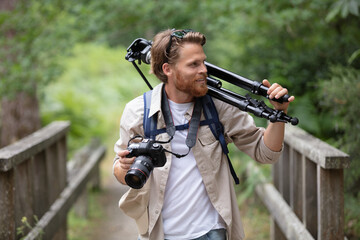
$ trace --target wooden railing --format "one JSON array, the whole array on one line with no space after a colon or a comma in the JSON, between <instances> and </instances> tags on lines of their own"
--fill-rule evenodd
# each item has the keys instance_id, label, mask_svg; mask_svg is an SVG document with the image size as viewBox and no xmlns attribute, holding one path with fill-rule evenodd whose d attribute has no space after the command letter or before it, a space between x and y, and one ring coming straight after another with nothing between
<instances>
[{"instance_id":1,"label":"wooden railing","mask_svg":"<svg viewBox=\"0 0 360 240\"><path fill-rule=\"evenodd\" d=\"M66 136L70 126L69 122L61 122L54 122L21 140L0 150L0 239L7 239L11 240L18 239L23 235L27 235L25 239L67 239L67 213L78 197L86 188L87 183L94 175L98 176L98 166L105 153L105 148L101 146L93 147L85 164L81 167L77 173L68 178L67 163L67 149ZM21 235L16 232L20 229L22 229ZM31 226L30 230L26 225Z\"/></svg>"},{"instance_id":2,"label":"wooden railing","mask_svg":"<svg viewBox=\"0 0 360 240\"><path fill-rule=\"evenodd\" d=\"M33 227L24 239L67 239L66 232L67 225L66 220L67 213L77 199L86 189L87 183L92 179L98 179L99 163L105 153L105 148L101 146L91 146L82 151L81 163L67 163L66 135L70 126L69 122L55 122L15 143L0 150L0 239L7 239L11 240L20 238L16 231L24 225L22 219L26 217L27 223ZM320 240L329 239L344 239L344 190L343 169L349 166L349 156L344 153L317 139L298 128L287 125L286 130L284 149L281 159L273 168L273 178L274 184L264 181L256 186L256 192L270 211L272 219L272 228L271 235L273 240L290 239L316 239ZM256 174L257 170L254 166L251 174ZM34 220L35 215L40 221ZM81 166L74 170L76 165Z\"/></svg>"},{"instance_id":3,"label":"wooden railing","mask_svg":"<svg viewBox=\"0 0 360 240\"><path fill-rule=\"evenodd\" d=\"M283 153L280 159L273 167L273 184L264 182L257 185L256 192L270 212L272 220L271 239L275 240L290 239L297 239L301 240L312 239L324 240L327 239L344 239L344 168L348 168L350 163L348 155L320 140L312 136L299 128L288 125L286 127L285 141Z\"/></svg>"}]
</instances>

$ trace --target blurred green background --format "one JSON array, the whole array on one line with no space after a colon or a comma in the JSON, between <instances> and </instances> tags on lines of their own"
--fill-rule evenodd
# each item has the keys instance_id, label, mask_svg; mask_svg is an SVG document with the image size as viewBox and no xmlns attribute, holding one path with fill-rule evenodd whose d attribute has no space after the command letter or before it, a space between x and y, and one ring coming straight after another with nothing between
<instances>
[{"instance_id":1,"label":"blurred green background","mask_svg":"<svg viewBox=\"0 0 360 240\"><path fill-rule=\"evenodd\" d=\"M258 82L265 78L286 86L296 99L289 109L289 115L299 117L299 126L317 137L350 154L352 160L351 167L345 170L345 195L346 233L348 237L360 237L360 193L360 150L359 146L360 112L358 105L360 98L360 33L359 0L270 0L266 1L256 0L207 0L201 1L179 0L168 1L120 0L97 1L93 0L38 0L30 1L16 0L1 2L0 7L0 91L2 99L1 115L6 115L5 103L10 100L16 101L17 94L25 92L38 100L41 124L45 125L55 120L71 120L71 129L69 141L70 154L87 143L94 137L113 143L123 108L128 101L144 92L148 88L131 64L125 60L126 49L135 38L151 39L156 32L169 28L190 28L204 33L207 38L205 49L208 61ZM140 67L154 85L158 82L148 72L150 67L144 64ZM3 116L1 126L7 123ZM251 189L251 180L245 188ZM261 125L265 122L255 119Z\"/></svg>"}]
</instances>

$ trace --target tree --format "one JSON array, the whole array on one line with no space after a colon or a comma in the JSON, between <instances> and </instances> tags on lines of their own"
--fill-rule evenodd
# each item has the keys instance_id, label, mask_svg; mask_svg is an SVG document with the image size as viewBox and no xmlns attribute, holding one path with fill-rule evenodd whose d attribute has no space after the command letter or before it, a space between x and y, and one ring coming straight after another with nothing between
<instances>
[{"instance_id":1,"label":"tree","mask_svg":"<svg viewBox=\"0 0 360 240\"><path fill-rule=\"evenodd\" d=\"M65 17L62 10L65 5L58 1L30 1L18 0L3 2L0 6L0 35L5 37L0 38L0 43L1 49L0 53L1 65L0 69L1 119L1 139L0 146L5 146L37 130L41 125L39 109L39 104L37 96L37 90L58 76L61 70L58 59L65 51L69 42L69 38L66 34L66 27L69 19Z\"/></svg>"}]
</instances>

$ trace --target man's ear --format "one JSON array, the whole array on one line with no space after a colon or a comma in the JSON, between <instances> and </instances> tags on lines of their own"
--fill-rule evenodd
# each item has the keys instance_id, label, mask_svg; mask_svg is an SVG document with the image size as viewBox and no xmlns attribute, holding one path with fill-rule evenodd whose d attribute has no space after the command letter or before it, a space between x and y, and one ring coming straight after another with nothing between
<instances>
[{"instance_id":1,"label":"man's ear","mask_svg":"<svg viewBox=\"0 0 360 240\"><path fill-rule=\"evenodd\" d=\"M171 76L172 70L169 63L164 63L162 66L163 73L167 76L169 77L170 74Z\"/></svg>"}]
</instances>

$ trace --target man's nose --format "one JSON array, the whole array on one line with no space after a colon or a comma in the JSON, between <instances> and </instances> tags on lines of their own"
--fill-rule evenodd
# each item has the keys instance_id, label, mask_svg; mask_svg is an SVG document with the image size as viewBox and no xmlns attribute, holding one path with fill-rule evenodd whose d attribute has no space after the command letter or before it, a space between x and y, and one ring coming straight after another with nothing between
<instances>
[{"instance_id":1,"label":"man's nose","mask_svg":"<svg viewBox=\"0 0 360 240\"><path fill-rule=\"evenodd\" d=\"M200 72L207 75L207 68L205 64L206 63L202 63L200 68Z\"/></svg>"}]
</instances>

